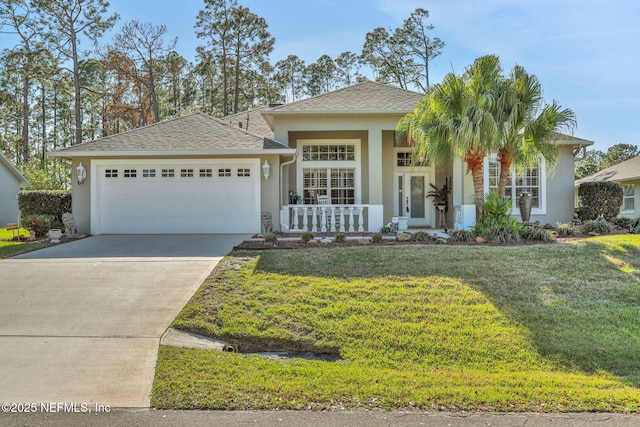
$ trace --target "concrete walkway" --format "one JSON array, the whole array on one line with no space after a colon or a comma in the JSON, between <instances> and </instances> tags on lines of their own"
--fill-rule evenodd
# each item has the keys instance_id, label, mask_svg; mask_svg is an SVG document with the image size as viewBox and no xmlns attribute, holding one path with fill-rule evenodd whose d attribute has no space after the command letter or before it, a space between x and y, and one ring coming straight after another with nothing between
<instances>
[{"instance_id":1,"label":"concrete walkway","mask_svg":"<svg viewBox=\"0 0 640 427\"><path fill-rule=\"evenodd\" d=\"M87 238L0 261L0 402L64 402L115 407L148 407L160 338L174 318L221 258L246 236L235 235L112 236L107 235Z\"/></svg>"}]
</instances>

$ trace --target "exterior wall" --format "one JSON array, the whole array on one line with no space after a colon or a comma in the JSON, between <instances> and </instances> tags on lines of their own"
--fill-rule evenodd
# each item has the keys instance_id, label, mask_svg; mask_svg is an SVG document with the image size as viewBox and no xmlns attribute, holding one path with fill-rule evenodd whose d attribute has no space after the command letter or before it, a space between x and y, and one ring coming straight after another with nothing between
<instances>
[{"instance_id":1,"label":"exterior wall","mask_svg":"<svg viewBox=\"0 0 640 427\"><path fill-rule=\"evenodd\" d=\"M546 215L532 215L531 222L540 221L541 224L551 224L555 226L556 222L565 223L571 222L573 218L574 208L574 180L575 176L574 159L571 146L560 146L558 160L554 169L547 167L546 194ZM519 211L513 213L519 215Z\"/></svg>"},{"instance_id":2,"label":"exterior wall","mask_svg":"<svg viewBox=\"0 0 640 427\"><path fill-rule=\"evenodd\" d=\"M0 227L4 227L8 223L12 223L17 221L17 216L19 212L17 195L20 190L20 182L16 176L1 163L0 164Z\"/></svg>"}]
</instances>

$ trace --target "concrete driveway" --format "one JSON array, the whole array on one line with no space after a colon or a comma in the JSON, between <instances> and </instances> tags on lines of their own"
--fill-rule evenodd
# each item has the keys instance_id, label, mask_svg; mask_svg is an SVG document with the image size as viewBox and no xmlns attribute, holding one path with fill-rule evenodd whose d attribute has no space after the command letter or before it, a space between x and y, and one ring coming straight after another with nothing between
<instances>
[{"instance_id":1,"label":"concrete driveway","mask_svg":"<svg viewBox=\"0 0 640 427\"><path fill-rule=\"evenodd\" d=\"M0 261L0 402L31 403L53 402L122 407L148 407L160 338L175 317L221 258L245 236L227 235L112 236L106 235L92 237Z\"/></svg>"}]
</instances>

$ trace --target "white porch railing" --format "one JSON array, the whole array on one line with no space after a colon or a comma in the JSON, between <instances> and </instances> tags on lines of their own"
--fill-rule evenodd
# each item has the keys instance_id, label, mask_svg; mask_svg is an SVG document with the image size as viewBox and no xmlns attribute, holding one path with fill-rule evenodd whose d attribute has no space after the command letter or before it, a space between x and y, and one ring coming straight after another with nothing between
<instances>
[{"instance_id":1,"label":"white porch railing","mask_svg":"<svg viewBox=\"0 0 640 427\"><path fill-rule=\"evenodd\" d=\"M296 204L283 206L283 231L294 232L304 232L308 231L315 232L365 232L364 226L365 210L368 209L369 205L306 205Z\"/></svg>"}]
</instances>

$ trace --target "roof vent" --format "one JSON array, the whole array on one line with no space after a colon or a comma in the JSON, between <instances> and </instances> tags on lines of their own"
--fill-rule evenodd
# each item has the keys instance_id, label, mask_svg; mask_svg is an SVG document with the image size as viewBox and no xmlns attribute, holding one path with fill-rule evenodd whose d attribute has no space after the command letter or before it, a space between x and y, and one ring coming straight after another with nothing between
<instances>
[{"instance_id":1,"label":"roof vent","mask_svg":"<svg viewBox=\"0 0 640 427\"><path fill-rule=\"evenodd\" d=\"M270 108L277 107L285 104L281 103L269 103L268 107Z\"/></svg>"}]
</instances>

